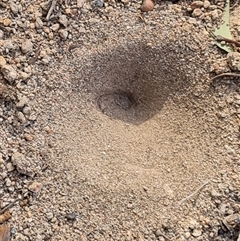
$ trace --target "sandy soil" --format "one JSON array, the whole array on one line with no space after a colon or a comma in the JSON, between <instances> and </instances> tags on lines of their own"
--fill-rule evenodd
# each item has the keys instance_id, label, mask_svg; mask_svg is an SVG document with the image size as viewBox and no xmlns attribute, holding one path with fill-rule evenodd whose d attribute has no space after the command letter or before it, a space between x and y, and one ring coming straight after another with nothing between
<instances>
[{"instance_id":1,"label":"sandy soil","mask_svg":"<svg viewBox=\"0 0 240 241\"><path fill-rule=\"evenodd\" d=\"M7 97L2 108L4 115L10 115L3 121L2 136L2 170L3 190L1 194L3 202L2 208L18 196L19 201L11 210L12 217L9 221L12 240L161 240L237 240L239 233L239 127L240 103L239 80L235 78L220 78L212 81L211 77L216 73L229 71L225 54L215 47L208 33L207 17L204 21L189 16L186 3L174 5L167 3L157 5L154 11L139 18L138 2L126 3L105 3L104 8L96 8L89 4L81 8L80 14L68 16L69 22L66 29L73 37L64 39L64 28L48 42L47 38L41 42L42 51L32 66L31 76L14 84L9 84L2 78L5 88L18 90L17 97ZM235 37L238 21L234 12L232 26ZM37 39L44 38L36 33L35 50L37 51ZM5 59L14 66L13 60L6 54ZM22 153L29 162L25 163L23 157L18 153ZM55 19L48 28L52 31ZM24 95L29 98L22 105ZM14 116L10 123L9 116Z\"/></svg>"}]
</instances>

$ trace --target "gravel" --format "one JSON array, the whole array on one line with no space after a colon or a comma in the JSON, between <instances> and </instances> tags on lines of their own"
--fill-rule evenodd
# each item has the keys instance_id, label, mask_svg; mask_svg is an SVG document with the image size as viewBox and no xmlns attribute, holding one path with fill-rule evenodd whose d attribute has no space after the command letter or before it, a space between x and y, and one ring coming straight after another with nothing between
<instances>
[{"instance_id":1,"label":"gravel","mask_svg":"<svg viewBox=\"0 0 240 241\"><path fill-rule=\"evenodd\" d=\"M14 84L15 80L16 80L18 75L16 70L10 65L3 65L1 68L1 72L3 76L9 83L10 84Z\"/></svg>"},{"instance_id":2,"label":"gravel","mask_svg":"<svg viewBox=\"0 0 240 241\"><path fill-rule=\"evenodd\" d=\"M231 71L240 72L238 51L227 55L219 50L208 34L220 21L224 2L200 1L172 3L168 2L156 2L153 12L140 13L141 2L137 1L58 1L44 2L36 1L3 1L0 5L1 16L0 21L0 159L0 240L23 240L222 240L237 240L239 235L239 147L240 107L239 80L234 77L219 78L212 81L211 76ZM230 24L234 37L239 35L240 24L238 20L240 8L236 6L231 14ZM208 185L198 189L208 179ZM96 104L99 99L105 103Z\"/></svg>"}]
</instances>

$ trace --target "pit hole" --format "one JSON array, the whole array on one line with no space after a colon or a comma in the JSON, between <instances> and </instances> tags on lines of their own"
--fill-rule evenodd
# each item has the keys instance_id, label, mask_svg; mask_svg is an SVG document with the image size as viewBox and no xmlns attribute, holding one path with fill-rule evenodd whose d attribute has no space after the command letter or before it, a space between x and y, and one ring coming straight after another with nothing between
<instances>
[{"instance_id":1,"label":"pit hole","mask_svg":"<svg viewBox=\"0 0 240 241\"><path fill-rule=\"evenodd\" d=\"M183 52L179 52L174 45L157 46L153 47L143 43L139 43L118 47L109 51L100 53L92 58L91 66L88 68L94 71L89 71L86 76L86 68L83 74L86 81L86 87L95 108L103 114L111 118L138 125L148 120L161 110L167 100L174 97L179 93L183 93L189 84L188 68L185 57L190 57Z\"/></svg>"},{"instance_id":2,"label":"pit hole","mask_svg":"<svg viewBox=\"0 0 240 241\"><path fill-rule=\"evenodd\" d=\"M133 106L137 104L136 100L133 95L133 93L119 90L112 93L107 93L100 96L98 100L98 106L99 108L102 112L103 113L109 116L111 116L114 111L126 111L130 110Z\"/></svg>"}]
</instances>

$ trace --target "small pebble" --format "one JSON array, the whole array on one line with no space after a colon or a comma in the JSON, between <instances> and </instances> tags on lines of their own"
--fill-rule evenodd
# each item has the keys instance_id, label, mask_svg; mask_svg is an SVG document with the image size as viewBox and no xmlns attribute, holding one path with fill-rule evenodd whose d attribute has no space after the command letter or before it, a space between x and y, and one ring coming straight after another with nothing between
<instances>
[{"instance_id":1,"label":"small pebble","mask_svg":"<svg viewBox=\"0 0 240 241\"><path fill-rule=\"evenodd\" d=\"M28 141L32 141L33 140L33 136L27 133L24 134L24 139Z\"/></svg>"},{"instance_id":2,"label":"small pebble","mask_svg":"<svg viewBox=\"0 0 240 241\"><path fill-rule=\"evenodd\" d=\"M4 65L3 67L2 65L1 72L6 80L11 84L13 84L17 78L18 76L17 71L10 65Z\"/></svg>"},{"instance_id":3,"label":"small pebble","mask_svg":"<svg viewBox=\"0 0 240 241\"><path fill-rule=\"evenodd\" d=\"M218 9L216 9L211 12L211 16L213 20L217 20L219 17Z\"/></svg>"},{"instance_id":4,"label":"small pebble","mask_svg":"<svg viewBox=\"0 0 240 241\"><path fill-rule=\"evenodd\" d=\"M42 183L38 182L34 182L27 188L32 192L37 193L41 190L43 186Z\"/></svg>"},{"instance_id":5,"label":"small pebble","mask_svg":"<svg viewBox=\"0 0 240 241\"><path fill-rule=\"evenodd\" d=\"M153 1L151 0L143 0L142 6L141 7L141 11L144 12L152 11L154 9L154 5L155 5Z\"/></svg>"},{"instance_id":6,"label":"small pebble","mask_svg":"<svg viewBox=\"0 0 240 241\"><path fill-rule=\"evenodd\" d=\"M22 96L18 98L18 102L16 103L16 107L19 108L21 108L25 106L28 102L29 101L27 97L26 96Z\"/></svg>"},{"instance_id":7,"label":"small pebble","mask_svg":"<svg viewBox=\"0 0 240 241\"><path fill-rule=\"evenodd\" d=\"M94 7L101 8L104 6L104 2L101 0L94 0L92 4Z\"/></svg>"},{"instance_id":8,"label":"small pebble","mask_svg":"<svg viewBox=\"0 0 240 241\"><path fill-rule=\"evenodd\" d=\"M60 24L56 23L57 24L53 24L50 28L53 29L51 30L55 32L56 31L60 28Z\"/></svg>"},{"instance_id":9,"label":"small pebble","mask_svg":"<svg viewBox=\"0 0 240 241\"><path fill-rule=\"evenodd\" d=\"M210 7L211 3L210 2L206 0L207 1L204 1L203 7L206 9Z\"/></svg>"},{"instance_id":10,"label":"small pebble","mask_svg":"<svg viewBox=\"0 0 240 241\"><path fill-rule=\"evenodd\" d=\"M5 64L6 66L6 61L4 57L0 55L0 67L4 66Z\"/></svg>"},{"instance_id":11,"label":"small pebble","mask_svg":"<svg viewBox=\"0 0 240 241\"><path fill-rule=\"evenodd\" d=\"M195 9L194 10L192 13L193 18L194 17L198 17L204 13L200 10L202 9L197 8Z\"/></svg>"},{"instance_id":12,"label":"small pebble","mask_svg":"<svg viewBox=\"0 0 240 241\"><path fill-rule=\"evenodd\" d=\"M31 40L27 40L23 42L21 48L23 53L25 54L31 52L32 52L33 48L33 44Z\"/></svg>"},{"instance_id":13,"label":"small pebble","mask_svg":"<svg viewBox=\"0 0 240 241\"><path fill-rule=\"evenodd\" d=\"M10 8L12 12L12 13L17 14L19 12L19 8L17 4L16 4L12 1L10 1Z\"/></svg>"},{"instance_id":14,"label":"small pebble","mask_svg":"<svg viewBox=\"0 0 240 241\"><path fill-rule=\"evenodd\" d=\"M66 216L66 217L69 221L73 221L76 220L77 214L76 212L70 212L72 213L68 213Z\"/></svg>"},{"instance_id":15,"label":"small pebble","mask_svg":"<svg viewBox=\"0 0 240 241\"><path fill-rule=\"evenodd\" d=\"M46 216L49 221L53 219L54 216L52 212L48 212L50 213L46 213Z\"/></svg>"},{"instance_id":16,"label":"small pebble","mask_svg":"<svg viewBox=\"0 0 240 241\"><path fill-rule=\"evenodd\" d=\"M8 172L12 172L15 168L11 162L10 162L8 163L7 163L6 167Z\"/></svg>"},{"instance_id":17,"label":"small pebble","mask_svg":"<svg viewBox=\"0 0 240 241\"><path fill-rule=\"evenodd\" d=\"M59 23L63 25L65 27L69 26L68 25L68 20L66 15L60 15L59 19Z\"/></svg>"},{"instance_id":18,"label":"small pebble","mask_svg":"<svg viewBox=\"0 0 240 241\"><path fill-rule=\"evenodd\" d=\"M42 20L38 17L37 16L35 23L35 27L40 29L41 28L43 27L43 23Z\"/></svg>"},{"instance_id":19,"label":"small pebble","mask_svg":"<svg viewBox=\"0 0 240 241\"><path fill-rule=\"evenodd\" d=\"M31 108L28 106L26 106L24 107L22 112L26 115L29 115L31 112Z\"/></svg>"},{"instance_id":20,"label":"small pebble","mask_svg":"<svg viewBox=\"0 0 240 241\"><path fill-rule=\"evenodd\" d=\"M193 9L200 8L204 6L204 3L201 1L194 1L193 3L192 1L191 8Z\"/></svg>"},{"instance_id":21,"label":"small pebble","mask_svg":"<svg viewBox=\"0 0 240 241\"><path fill-rule=\"evenodd\" d=\"M65 40L66 38L67 40L68 35L68 31L63 29L61 30L59 30L59 34L61 38Z\"/></svg>"},{"instance_id":22,"label":"small pebble","mask_svg":"<svg viewBox=\"0 0 240 241\"><path fill-rule=\"evenodd\" d=\"M9 187L13 184L12 183L10 179L8 178L6 178L5 183L6 186Z\"/></svg>"},{"instance_id":23,"label":"small pebble","mask_svg":"<svg viewBox=\"0 0 240 241\"><path fill-rule=\"evenodd\" d=\"M201 236L202 235L202 231L199 229L194 229L192 233L192 236L197 237Z\"/></svg>"},{"instance_id":24,"label":"small pebble","mask_svg":"<svg viewBox=\"0 0 240 241\"><path fill-rule=\"evenodd\" d=\"M21 112L17 112L17 117L20 123L22 123L22 124L26 122L26 119L23 113Z\"/></svg>"},{"instance_id":25,"label":"small pebble","mask_svg":"<svg viewBox=\"0 0 240 241\"><path fill-rule=\"evenodd\" d=\"M11 21L9 18L7 18L3 20L3 25L6 27L10 25Z\"/></svg>"},{"instance_id":26,"label":"small pebble","mask_svg":"<svg viewBox=\"0 0 240 241\"><path fill-rule=\"evenodd\" d=\"M162 234L162 233L158 228L155 232L156 237L160 237Z\"/></svg>"},{"instance_id":27,"label":"small pebble","mask_svg":"<svg viewBox=\"0 0 240 241\"><path fill-rule=\"evenodd\" d=\"M227 60L229 67L232 69L230 70L236 71L240 71L240 53L238 52L231 52L230 53L229 52L227 56Z\"/></svg>"}]
</instances>

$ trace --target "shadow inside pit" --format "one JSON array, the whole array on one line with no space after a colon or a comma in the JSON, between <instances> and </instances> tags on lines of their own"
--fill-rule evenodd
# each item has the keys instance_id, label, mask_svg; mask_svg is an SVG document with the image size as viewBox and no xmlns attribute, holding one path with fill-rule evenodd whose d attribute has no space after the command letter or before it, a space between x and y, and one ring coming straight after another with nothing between
<instances>
[{"instance_id":1,"label":"shadow inside pit","mask_svg":"<svg viewBox=\"0 0 240 241\"><path fill-rule=\"evenodd\" d=\"M99 111L111 118L138 125L148 120L161 110L166 100L178 92L183 91L188 84L189 80L185 75L187 60L181 61L186 57L186 53L181 53L174 43L172 44L159 47L152 47L142 43L132 44L105 51L107 53L100 53L92 58L88 71L81 73L81 77L86 80L85 86L90 94L91 100Z\"/></svg>"}]
</instances>

